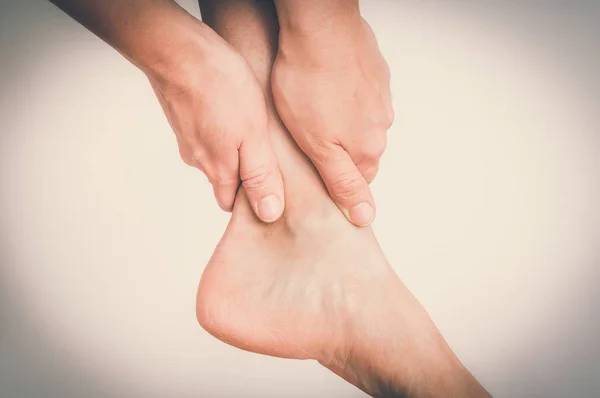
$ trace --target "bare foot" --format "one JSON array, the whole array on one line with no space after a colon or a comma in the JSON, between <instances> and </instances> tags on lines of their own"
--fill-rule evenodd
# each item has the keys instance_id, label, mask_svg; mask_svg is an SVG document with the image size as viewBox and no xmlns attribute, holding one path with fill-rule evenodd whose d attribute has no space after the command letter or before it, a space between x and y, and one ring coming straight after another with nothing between
<instances>
[{"instance_id":1,"label":"bare foot","mask_svg":"<svg viewBox=\"0 0 600 398\"><path fill-rule=\"evenodd\" d=\"M383 286L389 285L395 276L387 266L370 232L354 230L336 207L324 202L320 184L316 179L311 184L303 184L303 196L287 197L287 208L283 219L272 225L265 225L254 217L242 190L237 198L233 216L226 231L203 274L198 293L198 318L201 325L217 338L243 349L264 354L288 358L330 360L347 349L348 336L355 314L365 302L377 301ZM294 175L287 174L286 187L294 182ZM298 168L307 166L299 163Z\"/></svg>"},{"instance_id":2,"label":"bare foot","mask_svg":"<svg viewBox=\"0 0 600 398\"><path fill-rule=\"evenodd\" d=\"M488 396L454 356L424 310L398 278L387 262L370 228L357 228L348 222L331 200L315 170L295 146L280 123L272 118L272 135L284 179L287 205L283 218L272 224L265 224L258 220L252 210L243 189L238 192L232 217L226 231L202 275L197 297L197 315L200 325L215 337L238 348L262 354L293 359L314 359L348 381L374 396L386 397L403 396Z\"/></svg>"},{"instance_id":3,"label":"bare foot","mask_svg":"<svg viewBox=\"0 0 600 398\"><path fill-rule=\"evenodd\" d=\"M266 225L256 218L243 189L238 192L231 219L226 231L202 275L197 297L197 316L201 326L220 340L242 349L272 356L297 359L314 359L373 396L408 396L404 393L434 397L432 386L442 390L438 396L454 396L470 385L476 385L454 356L423 309L397 277L387 262L370 228L358 228L349 223L331 199L316 170L296 145L276 115L269 90L270 70L275 52L273 45L276 34L272 12L259 2L235 2L236 6L211 9L205 19L245 56L264 88L269 102L271 137L283 177L286 196L286 208L281 220Z\"/></svg>"},{"instance_id":4,"label":"bare foot","mask_svg":"<svg viewBox=\"0 0 600 398\"><path fill-rule=\"evenodd\" d=\"M376 314L375 308L390 300L388 291L402 285L387 263L370 228L358 228L349 223L333 202L314 167L297 146L277 116L270 93L270 71L275 55L272 45L276 30L267 8L259 11L241 2L224 10L211 8L204 18L245 56L265 90L269 102L271 137L283 177L286 195L286 209L282 219L272 224L264 224L255 217L243 189L239 191L229 225L203 274L198 292L197 311L199 322L207 331L223 341L248 351L288 358L316 359L327 362L349 350L351 330L359 312Z\"/></svg>"},{"instance_id":5,"label":"bare foot","mask_svg":"<svg viewBox=\"0 0 600 398\"><path fill-rule=\"evenodd\" d=\"M347 380L375 396L396 396L409 387L406 380L389 381L395 374L410 375L414 383L420 385L424 376L419 366L440 367L426 375L432 379L450 374L454 377L458 368L462 378L462 369L423 309L401 282L387 262L370 228L358 228L349 223L331 200L318 175L274 117L271 121L273 139L284 179L287 205L283 218L272 224L265 224L256 218L242 188L237 196L232 218L201 279L197 299L197 315L200 325L215 337L238 348L262 354L293 359L314 359ZM416 364L418 371L413 373Z\"/></svg>"}]
</instances>

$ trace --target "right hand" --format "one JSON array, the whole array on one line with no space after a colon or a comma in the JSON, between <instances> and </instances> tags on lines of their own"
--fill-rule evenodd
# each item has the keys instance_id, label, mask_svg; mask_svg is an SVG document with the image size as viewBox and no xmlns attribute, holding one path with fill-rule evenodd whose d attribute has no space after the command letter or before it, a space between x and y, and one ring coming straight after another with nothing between
<instances>
[{"instance_id":1,"label":"right hand","mask_svg":"<svg viewBox=\"0 0 600 398\"><path fill-rule=\"evenodd\" d=\"M313 29L311 33L299 32L292 29L280 28L278 52L272 73L272 90L278 113L298 145L311 160L320 174L333 200L350 222L358 226L367 226L375 219L375 203L369 185L377 173L380 160L386 145L386 132L393 122L394 114L392 107L389 67L379 49L375 35L368 24L356 13L355 18L340 17L339 21L328 20L329 28Z\"/></svg>"},{"instance_id":2,"label":"right hand","mask_svg":"<svg viewBox=\"0 0 600 398\"><path fill-rule=\"evenodd\" d=\"M232 211L238 187L242 183L256 215L264 222L273 222L281 217L284 207L283 182L270 140L266 105L262 90L254 74L242 56L215 33L206 28L199 48L184 48L180 53L182 59L167 62L174 67L163 67L160 74L146 72L150 82L166 116L177 138L180 154L185 163L201 170L213 186L214 194L219 205L225 211Z\"/></svg>"}]
</instances>

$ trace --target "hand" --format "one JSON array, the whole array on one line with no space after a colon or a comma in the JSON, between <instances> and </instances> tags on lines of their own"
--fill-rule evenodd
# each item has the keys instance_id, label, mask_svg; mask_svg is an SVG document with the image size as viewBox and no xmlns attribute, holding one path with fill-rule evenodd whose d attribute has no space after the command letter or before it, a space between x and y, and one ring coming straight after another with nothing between
<instances>
[{"instance_id":1,"label":"hand","mask_svg":"<svg viewBox=\"0 0 600 398\"><path fill-rule=\"evenodd\" d=\"M284 123L300 147L312 161L318 170L332 198L350 221L359 226L369 225L375 217L374 201L368 185L377 174L379 162L386 145L386 132L393 122L393 111L391 101L389 69L379 50L372 30L362 18L342 26L336 25L331 29L315 29L313 34L288 32L282 27L279 50L272 73L272 88L276 107Z\"/></svg>"},{"instance_id":2,"label":"hand","mask_svg":"<svg viewBox=\"0 0 600 398\"><path fill-rule=\"evenodd\" d=\"M166 66L151 69L161 73L146 73L169 122L176 135L180 154L185 163L199 169L206 175L213 186L214 194L220 207L226 211L231 211L240 181L244 186L256 215L264 222L273 222L281 216L284 206L283 184L277 162L270 143L266 105L262 90L244 58L208 27L204 26L196 44L180 49L178 58L166 60Z\"/></svg>"},{"instance_id":3,"label":"hand","mask_svg":"<svg viewBox=\"0 0 600 398\"><path fill-rule=\"evenodd\" d=\"M178 140L181 155L185 162L202 170L212 183L217 201L224 210L231 211L240 179L243 183L255 213L265 222L275 221L281 216L284 206L282 179L270 143L265 99L253 73L243 58L211 29L178 5L175 1L131 0L121 2L97 0L50 0L112 46L147 75Z\"/></svg>"},{"instance_id":4,"label":"hand","mask_svg":"<svg viewBox=\"0 0 600 398\"><path fill-rule=\"evenodd\" d=\"M366 392L378 397L408 396L425 397L489 397L454 356L422 307L398 278L385 258L370 228L353 228L333 205L311 163L300 152L274 112L273 103L269 102L274 149L279 158L288 196L285 214L279 222L268 226L255 220L243 189L239 193L232 219L203 273L197 296L197 314L199 323L217 338L245 350L285 358L314 359ZM247 59L261 83L268 82L278 36L277 21L269 10L269 2L219 1L211 16L217 31ZM298 0L301 5L311 3L307 7L328 2L305 2Z\"/></svg>"}]
</instances>

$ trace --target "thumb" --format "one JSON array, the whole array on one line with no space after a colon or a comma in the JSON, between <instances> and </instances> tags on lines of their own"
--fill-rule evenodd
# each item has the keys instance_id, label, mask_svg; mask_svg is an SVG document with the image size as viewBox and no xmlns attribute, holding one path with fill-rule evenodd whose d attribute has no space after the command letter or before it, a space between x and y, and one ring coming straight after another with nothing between
<instances>
[{"instance_id":1,"label":"thumb","mask_svg":"<svg viewBox=\"0 0 600 398\"><path fill-rule=\"evenodd\" d=\"M367 182L347 152L340 145L336 145L325 150L326 152L317 156L312 159L324 182L333 200L342 211L348 220L357 226L366 226L371 224L375 217L375 211L374 200Z\"/></svg>"},{"instance_id":2,"label":"thumb","mask_svg":"<svg viewBox=\"0 0 600 398\"><path fill-rule=\"evenodd\" d=\"M283 183L278 164L267 135L267 139L261 138L252 138L243 142L239 149L240 169L240 177L251 205L258 218L267 223L274 222L280 218L284 209L284 196Z\"/></svg>"}]
</instances>

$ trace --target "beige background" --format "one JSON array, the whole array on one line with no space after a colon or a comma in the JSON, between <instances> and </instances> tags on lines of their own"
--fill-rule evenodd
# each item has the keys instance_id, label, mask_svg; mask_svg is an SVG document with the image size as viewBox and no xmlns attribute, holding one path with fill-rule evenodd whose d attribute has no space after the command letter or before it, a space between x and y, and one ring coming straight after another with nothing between
<instances>
[{"instance_id":1,"label":"beige background","mask_svg":"<svg viewBox=\"0 0 600 398\"><path fill-rule=\"evenodd\" d=\"M374 187L379 217L374 227L389 261L430 313L460 358L497 397L591 397L600 395L600 210L600 104L598 22L600 7L590 2L450 2L362 1L363 9L391 66L397 122L389 133L389 145ZM227 223L228 215L219 211L205 177L180 162L174 138L145 78L114 51L43 0L0 1L0 397L363 397L361 393L313 363L281 360L241 352L215 340L197 326L194 314L195 289L203 268ZM180 3L196 14L197 6L190 0Z\"/></svg>"}]
</instances>

